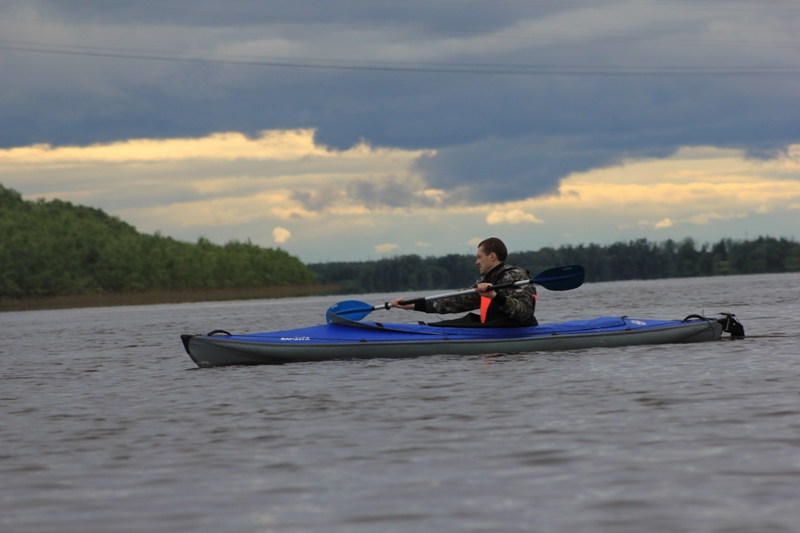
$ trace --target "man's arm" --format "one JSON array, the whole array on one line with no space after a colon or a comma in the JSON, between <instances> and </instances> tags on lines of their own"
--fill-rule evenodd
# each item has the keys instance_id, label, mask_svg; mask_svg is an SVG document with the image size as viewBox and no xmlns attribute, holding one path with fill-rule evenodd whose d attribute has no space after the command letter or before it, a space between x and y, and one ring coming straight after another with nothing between
<instances>
[{"instance_id":1,"label":"man's arm","mask_svg":"<svg viewBox=\"0 0 800 533\"><path fill-rule=\"evenodd\" d=\"M480 296L474 293L431 300L425 300L419 301L414 304L404 304L404 297L394 299L390 304L393 307L430 313L443 314L466 312L480 308Z\"/></svg>"},{"instance_id":2,"label":"man's arm","mask_svg":"<svg viewBox=\"0 0 800 533\"><path fill-rule=\"evenodd\" d=\"M515 320L522 321L528 320L534 316L535 296L536 292L535 287L533 283L517 287L511 287L507 289L500 289L494 299L496 303L505 315ZM506 283L531 279L522 269L515 268L504 273L498 283Z\"/></svg>"}]
</instances>

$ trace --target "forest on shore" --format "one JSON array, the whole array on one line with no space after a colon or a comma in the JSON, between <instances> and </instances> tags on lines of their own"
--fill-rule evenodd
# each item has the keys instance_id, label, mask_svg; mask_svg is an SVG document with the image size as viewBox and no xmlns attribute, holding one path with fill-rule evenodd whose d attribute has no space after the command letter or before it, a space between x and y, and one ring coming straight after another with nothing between
<instances>
[{"instance_id":1,"label":"forest on shore","mask_svg":"<svg viewBox=\"0 0 800 533\"><path fill-rule=\"evenodd\" d=\"M658 243L640 239L603 246L594 244L554 248L548 247L535 251L510 253L506 262L527 269L533 276L549 268L579 263L585 267L587 282L745 274L795 272L800 271L800 243L782 238L760 237L754 240L738 241L724 238L715 244L698 244L690 237L679 242L668 240ZM346 292L361 293L443 289L453 289L471 286L479 276L475 263L475 256L451 254L441 257L421 257L417 255L407 255L373 261L318 263L308 265L316 274L318 283L341 285Z\"/></svg>"},{"instance_id":2,"label":"forest on shore","mask_svg":"<svg viewBox=\"0 0 800 533\"><path fill-rule=\"evenodd\" d=\"M13 299L98 294L131 293L150 291L173 291L235 289L253 287L307 286L315 282L315 274L298 259L279 249L262 248L249 242L232 241L224 245L216 245L202 238L196 243L183 242L158 234L152 235L139 233L133 226L96 208L75 205L57 199L50 201L26 201L18 192L0 185L0 299Z\"/></svg>"},{"instance_id":3,"label":"forest on shore","mask_svg":"<svg viewBox=\"0 0 800 533\"><path fill-rule=\"evenodd\" d=\"M34 299L151 293L155 292L172 293L146 302L210 299L304 295L336 291L340 294L448 289L470 286L478 278L474 255L451 254L438 257L407 255L370 261L305 264L281 249L263 248L248 242L233 241L221 246L201 238L194 244L159 235L140 234L134 227L96 208L78 206L56 199L27 201L17 191L0 186L0 303ZM586 268L586 282L743 274L800 272L800 243L783 238L759 237L754 240L723 239L714 244L698 245L692 238L657 243L642 239L605 245L590 244L510 253L507 262L529 270L532 275L556 266L580 264ZM106 299L96 305L119 305Z\"/></svg>"}]
</instances>

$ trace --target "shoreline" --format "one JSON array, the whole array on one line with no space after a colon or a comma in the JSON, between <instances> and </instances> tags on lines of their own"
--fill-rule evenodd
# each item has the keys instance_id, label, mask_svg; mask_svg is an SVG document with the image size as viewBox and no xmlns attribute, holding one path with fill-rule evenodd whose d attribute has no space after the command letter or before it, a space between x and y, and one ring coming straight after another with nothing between
<instances>
[{"instance_id":1,"label":"shoreline","mask_svg":"<svg viewBox=\"0 0 800 533\"><path fill-rule=\"evenodd\" d=\"M112 307L138 305L150 305L174 303L187 303L238 300L284 298L335 294L343 288L338 285L293 285L291 286L277 286L242 288L184 290L94 294L85 294L16 299L10 298L0 299L0 313L5 312L69 309L95 307Z\"/></svg>"}]
</instances>

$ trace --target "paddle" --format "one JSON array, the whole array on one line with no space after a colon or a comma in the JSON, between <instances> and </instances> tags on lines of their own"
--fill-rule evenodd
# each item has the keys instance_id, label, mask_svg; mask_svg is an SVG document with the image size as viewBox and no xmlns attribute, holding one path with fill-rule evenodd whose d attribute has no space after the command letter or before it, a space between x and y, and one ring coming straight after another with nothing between
<instances>
[{"instance_id":1,"label":"paddle","mask_svg":"<svg viewBox=\"0 0 800 533\"><path fill-rule=\"evenodd\" d=\"M584 268L580 265L570 265L546 270L538 274L531 280L524 280L499 284L488 288L493 290L511 287L517 287L533 283L553 291L563 291L575 289L584 282ZM331 315L342 317L353 321L361 320L374 310L385 309L391 309L391 304L387 302L374 306L364 302L353 300L348 300L332 305L326 313L326 322L331 323ZM476 289L469 289L403 301L404 305L450 297L477 293Z\"/></svg>"}]
</instances>

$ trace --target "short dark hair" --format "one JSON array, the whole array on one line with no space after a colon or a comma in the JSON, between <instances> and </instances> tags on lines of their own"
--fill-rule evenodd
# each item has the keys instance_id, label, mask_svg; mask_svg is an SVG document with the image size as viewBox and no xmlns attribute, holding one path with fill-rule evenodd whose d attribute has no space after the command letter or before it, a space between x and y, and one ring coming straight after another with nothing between
<instances>
[{"instance_id":1,"label":"short dark hair","mask_svg":"<svg viewBox=\"0 0 800 533\"><path fill-rule=\"evenodd\" d=\"M478 248L482 248L484 253L488 255L492 253L495 253L498 259L502 262L506 260L508 253L506 245L498 238L493 237L483 240L478 246Z\"/></svg>"}]
</instances>

